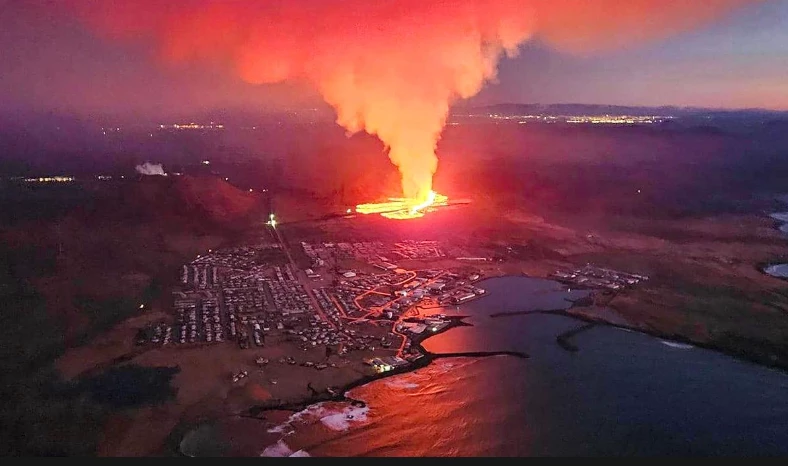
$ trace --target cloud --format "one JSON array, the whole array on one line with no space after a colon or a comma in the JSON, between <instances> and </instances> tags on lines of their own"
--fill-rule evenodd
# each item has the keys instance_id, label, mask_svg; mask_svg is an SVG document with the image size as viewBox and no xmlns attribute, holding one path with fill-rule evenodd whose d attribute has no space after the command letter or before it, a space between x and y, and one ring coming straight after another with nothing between
<instances>
[{"instance_id":1,"label":"cloud","mask_svg":"<svg viewBox=\"0 0 788 466\"><path fill-rule=\"evenodd\" d=\"M752 1L740 0L299 0L166 0L71 1L79 14L100 31L119 38L142 37L156 41L160 56L169 61L207 60L233 67L246 82L264 84L291 81L309 84L336 110L337 122L351 132L364 131L379 137L401 174L403 195L424 200L432 187L432 177L439 163L435 151L452 102L478 94L484 83L495 79L498 62L502 56L516 54L519 44L536 37L558 49L574 54L585 54L625 46L687 30Z\"/></svg>"},{"instance_id":2,"label":"cloud","mask_svg":"<svg viewBox=\"0 0 788 466\"><path fill-rule=\"evenodd\" d=\"M135 169L137 173L144 175L152 175L167 176L163 169L162 164L155 164L148 162L144 163L136 166Z\"/></svg>"}]
</instances>

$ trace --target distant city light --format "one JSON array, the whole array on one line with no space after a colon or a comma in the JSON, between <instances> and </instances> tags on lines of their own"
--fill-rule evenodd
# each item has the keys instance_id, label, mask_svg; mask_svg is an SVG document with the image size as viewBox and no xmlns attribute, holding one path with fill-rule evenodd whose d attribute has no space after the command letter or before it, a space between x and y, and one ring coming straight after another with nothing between
<instances>
[{"instance_id":1,"label":"distant city light","mask_svg":"<svg viewBox=\"0 0 788 466\"><path fill-rule=\"evenodd\" d=\"M163 129L188 130L213 129L224 129L224 125L211 122L208 124L199 124L192 122L187 124L167 124L169 125L160 124L158 128Z\"/></svg>"},{"instance_id":2,"label":"distant city light","mask_svg":"<svg viewBox=\"0 0 788 466\"><path fill-rule=\"evenodd\" d=\"M55 176L37 177L31 178L26 178L25 181L31 183L54 183L71 182L75 181L75 177L71 176L60 176L59 175Z\"/></svg>"},{"instance_id":3,"label":"distant city light","mask_svg":"<svg viewBox=\"0 0 788 466\"><path fill-rule=\"evenodd\" d=\"M204 160L203 159L202 164L207 165L211 164L210 163L210 161L208 160Z\"/></svg>"},{"instance_id":4,"label":"distant city light","mask_svg":"<svg viewBox=\"0 0 788 466\"><path fill-rule=\"evenodd\" d=\"M544 115L540 114L512 115L493 113L489 114L467 115L467 117L474 118L485 118L495 120L499 120L514 121L520 124L526 124L531 122L544 123L589 124L649 124L660 123L675 118L669 115L611 115L607 114L597 115ZM457 124L457 122L449 123L450 124Z\"/></svg>"}]
</instances>

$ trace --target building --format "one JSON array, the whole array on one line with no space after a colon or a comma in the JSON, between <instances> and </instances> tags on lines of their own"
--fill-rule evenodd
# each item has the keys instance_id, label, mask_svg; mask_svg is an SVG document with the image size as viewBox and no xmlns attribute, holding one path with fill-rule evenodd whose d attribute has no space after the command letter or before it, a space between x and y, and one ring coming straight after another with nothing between
<instances>
[{"instance_id":1,"label":"building","mask_svg":"<svg viewBox=\"0 0 788 466\"><path fill-rule=\"evenodd\" d=\"M427 327L425 324L421 323L411 323L406 322L402 323L402 328L416 334L420 334L425 331Z\"/></svg>"},{"instance_id":2,"label":"building","mask_svg":"<svg viewBox=\"0 0 788 466\"><path fill-rule=\"evenodd\" d=\"M385 362L379 358L365 359L365 363L372 366L378 373L386 372L392 370L393 366Z\"/></svg>"},{"instance_id":3,"label":"building","mask_svg":"<svg viewBox=\"0 0 788 466\"><path fill-rule=\"evenodd\" d=\"M441 282L435 282L431 284L426 287L431 291L441 291L445 288L446 284L447 283Z\"/></svg>"},{"instance_id":4,"label":"building","mask_svg":"<svg viewBox=\"0 0 788 466\"><path fill-rule=\"evenodd\" d=\"M385 356L380 358L379 358L383 363L387 364L392 367L397 367L402 365L407 364L407 361L403 359L396 356Z\"/></svg>"},{"instance_id":5,"label":"building","mask_svg":"<svg viewBox=\"0 0 788 466\"><path fill-rule=\"evenodd\" d=\"M473 293L467 293L460 295L453 298L454 303L456 304L460 304L476 297L477 296Z\"/></svg>"}]
</instances>

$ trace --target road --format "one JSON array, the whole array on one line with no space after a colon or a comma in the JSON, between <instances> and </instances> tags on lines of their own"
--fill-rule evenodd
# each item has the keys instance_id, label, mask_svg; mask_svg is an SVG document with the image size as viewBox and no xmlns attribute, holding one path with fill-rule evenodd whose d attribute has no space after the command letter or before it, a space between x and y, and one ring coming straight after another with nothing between
<instances>
[{"instance_id":1,"label":"road","mask_svg":"<svg viewBox=\"0 0 788 466\"><path fill-rule=\"evenodd\" d=\"M331 325L335 330L339 330L336 324L326 316L314 295L312 284L304 278L303 272L299 269L292 256L279 228L268 225L270 232L285 253L298 281L304 288L313 306L320 317ZM396 335L400 336L402 340L397 352L397 357L403 357L405 346L408 340L407 335L401 333L396 330L396 326L411 314L416 306L410 308L401 315L393 322L391 332ZM371 308L363 317L353 318L343 315L350 323L362 321L374 315L379 315L381 311L404 297L398 297L377 308ZM385 293L379 292L375 289L368 290L354 298L354 302L359 309L364 309L359 303L360 299L370 294L377 294L386 295ZM397 286L403 284L413 279L418 275L417 271L406 271L407 276L402 280L392 285ZM442 272L437 275L421 285L427 287L443 276L447 272ZM341 311L341 307L332 296L331 298L337 308Z\"/></svg>"},{"instance_id":2,"label":"road","mask_svg":"<svg viewBox=\"0 0 788 466\"><path fill-rule=\"evenodd\" d=\"M277 240L280 246L285 253L292 268L297 281L302 285L309 299L317 314L325 321L331 325L334 330L339 330L338 326L324 313L319 303L315 297L311 284L296 264L292 256L279 228L269 225L268 228L273 237Z\"/></svg>"},{"instance_id":3,"label":"road","mask_svg":"<svg viewBox=\"0 0 788 466\"><path fill-rule=\"evenodd\" d=\"M407 335L401 333L396 330L397 325L410 316L418 306L413 306L404 312L393 322L391 332L396 335L400 336L402 340L397 352L397 357L403 357L405 346L408 340ZM404 297L398 297L390 301L378 308L371 308L366 314L361 317L355 318L347 318L351 322L356 322L368 318L373 315L379 315L382 310ZM442 272L424 283L422 286L428 286L436 281L447 272ZM367 295L375 292L375 289L364 292L353 300L359 308L364 309L358 304L358 300ZM413 273L412 277L397 283L402 284L417 276L417 271L407 271L407 273Z\"/></svg>"}]
</instances>

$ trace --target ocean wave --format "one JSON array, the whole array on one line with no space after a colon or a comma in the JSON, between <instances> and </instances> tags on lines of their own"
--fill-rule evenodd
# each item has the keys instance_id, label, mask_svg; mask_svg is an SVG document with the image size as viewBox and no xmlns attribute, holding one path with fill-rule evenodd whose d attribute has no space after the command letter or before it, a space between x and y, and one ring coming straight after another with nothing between
<instances>
[{"instance_id":1,"label":"ocean wave","mask_svg":"<svg viewBox=\"0 0 788 466\"><path fill-rule=\"evenodd\" d=\"M681 349L690 349L694 348L694 346L689 344L671 341L665 340L660 340L661 343L672 348Z\"/></svg>"},{"instance_id":2,"label":"ocean wave","mask_svg":"<svg viewBox=\"0 0 788 466\"><path fill-rule=\"evenodd\" d=\"M278 433L286 435L293 433L292 423L298 420L302 417L302 412L297 412L288 417L288 419L284 422L276 426L272 427L267 430L268 433Z\"/></svg>"},{"instance_id":3,"label":"ocean wave","mask_svg":"<svg viewBox=\"0 0 788 466\"><path fill-rule=\"evenodd\" d=\"M386 386L391 388L412 389L418 388L419 384L409 381L404 378L396 378L388 379L385 383Z\"/></svg>"},{"instance_id":4,"label":"ocean wave","mask_svg":"<svg viewBox=\"0 0 788 466\"><path fill-rule=\"evenodd\" d=\"M460 357L462 358L441 359L434 363L432 367L428 366L428 370L433 368L437 370L438 373L443 373L454 370L461 369L478 362L478 358L472 358Z\"/></svg>"},{"instance_id":5,"label":"ocean wave","mask_svg":"<svg viewBox=\"0 0 788 466\"><path fill-rule=\"evenodd\" d=\"M764 272L772 276L782 278L788 278L788 264L777 264L764 268Z\"/></svg>"},{"instance_id":6,"label":"ocean wave","mask_svg":"<svg viewBox=\"0 0 788 466\"><path fill-rule=\"evenodd\" d=\"M349 406L336 413L326 415L321 417L320 420L325 426L335 431L345 431L349 429L351 424L365 422L367 419L368 407L359 407Z\"/></svg>"},{"instance_id":7,"label":"ocean wave","mask_svg":"<svg viewBox=\"0 0 788 466\"><path fill-rule=\"evenodd\" d=\"M260 456L265 457L288 457L294 454L294 453L284 441L280 440L278 442L265 448Z\"/></svg>"},{"instance_id":8,"label":"ocean wave","mask_svg":"<svg viewBox=\"0 0 788 466\"><path fill-rule=\"evenodd\" d=\"M784 222L788 222L788 212L778 212L768 215L772 218L776 220Z\"/></svg>"},{"instance_id":9,"label":"ocean wave","mask_svg":"<svg viewBox=\"0 0 788 466\"><path fill-rule=\"evenodd\" d=\"M366 422L369 408L365 406L357 406L347 405L340 408L328 408L325 403L318 403L293 414L283 423L268 429L268 433L280 433L286 435L292 434L295 430L294 424L310 424L318 421L328 428L335 431L347 431L353 424Z\"/></svg>"}]
</instances>

